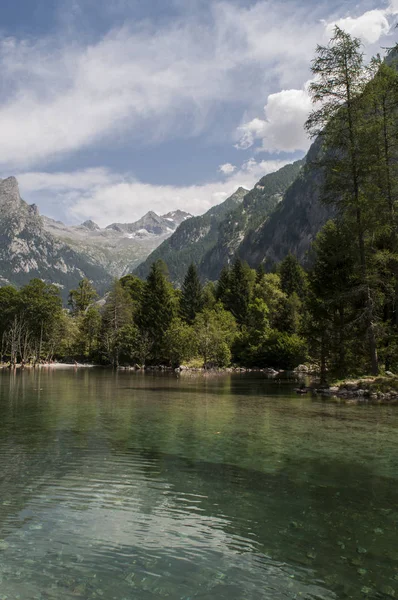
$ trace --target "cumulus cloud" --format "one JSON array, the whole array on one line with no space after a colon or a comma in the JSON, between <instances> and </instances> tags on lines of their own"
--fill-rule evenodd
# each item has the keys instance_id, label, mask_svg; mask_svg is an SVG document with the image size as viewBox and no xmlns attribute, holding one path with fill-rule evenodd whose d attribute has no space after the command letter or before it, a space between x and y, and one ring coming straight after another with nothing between
<instances>
[{"instance_id":1,"label":"cumulus cloud","mask_svg":"<svg viewBox=\"0 0 398 600\"><path fill-rule=\"evenodd\" d=\"M304 124L311 109L311 101L306 88L301 90L294 89L286 90L270 95L264 109L265 119L256 118L242 125L238 130L240 137L237 147L243 149L250 148L257 140L261 140L261 150L269 152L291 152L308 149L309 141L304 129Z\"/></svg>"},{"instance_id":2,"label":"cumulus cloud","mask_svg":"<svg viewBox=\"0 0 398 600\"><path fill-rule=\"evenodd\" d=\"M390 13L390 8L386 10L374 10L368 11L356 18L350 16L338 20L332 23L327 24L326 28L327 34L332 34L333 29L336 25L356 37L357 37L370 44L374 44L379 40L381 36L389 33L390 29L390 23L387 17Z\"/></svg>"},{"instance_id":3,"label":"cumulus cloud","mask_svg":"<svg viewBox=\"0 0 398 600\"><path fill-rule=\"evenodd\" d=\"M283 160L257 161L251 158L243 164L241 168L226 176L222 182L216 181L201 185L183 186L169 186L153 185L136 180L130 176L116 173L106 169L89 169L81 171L51 173L43 172L28 172L18 175L22 195L29 202L48 201L49 206L64 206L68 222L79 222L91 218L103 227L114 221L123 222L130 222L139 218L150 209L160 214L179 208L195 214L201 214L213 206L223 201L241 186L250 190L262 176L278 169L288 162Z\"/></svg>"},{"instance_id":4,"label":"cumulus cloud","mask_svg":"<svg viewBox=\"0 0 398 600\"><path fill-rule=\"evenodd\" d=\"M230 164L232 163L227 163L220 165L218 171L224 174L225 175L229 175L236 171L237 166Z\"/></svg>"}]
</instances>

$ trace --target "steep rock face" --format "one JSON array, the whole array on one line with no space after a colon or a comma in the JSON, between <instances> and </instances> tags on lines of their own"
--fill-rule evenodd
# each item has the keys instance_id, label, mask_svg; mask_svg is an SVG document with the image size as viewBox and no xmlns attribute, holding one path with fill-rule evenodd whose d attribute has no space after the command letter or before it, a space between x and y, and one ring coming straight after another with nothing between
<instances>
[{"instance_id":1,"label":"steep rock face","mask_svg":"<svg viewBox=\"0 0 398 600\"><path fill-rule=\"evenodd\" d=\"M2 284L10 283L18 286L27 283L30 279L37 277L58 285L61 289L65 297L71 287L75 286L82 277L89 277L101 291L108 285L110 280L109 276L102 268L90 263L83 257L45 231L43 221L35 205L30 206L21 199L17 181L14 177L10 177L0 182L0 276Z\"/></svg>"},{"instance_id":2,"label":"steep rock face","mask_svg":"<svg viewBox=\"0 0 398 600\"><path fill-rule=\"evenodd\" d=\"M134 272L141 277L147 277L152 263L159 259L164 260L168 267L171 281L176 284L181 284L187 269L192 262L198 265L209 250L216 244L218 237L218 227L224 216L241 203L248 191L240 187L234 194L222 203L212 208L203 215L183 220L171 237L160 245Z\"/></svg>"},{"instance_id":3,"label":"steep rock face","mask_svg":"<svg viewBox=\"0 0 398 600\"><path fill-rule=\"evenodd\" d=\"M274 173L264 176L251 191L246 194L241 204L227 214L219 226L217 243L208 251L199 264L199 269L202 279L216 280L223 266L230 264L236 255L240 253L240 248L243 241L247 237L267 220L282 200L285 192L297 177L303 168L305 162L301 160L283 167Z\"/></svg>"},{"instance_id":4,"label":"steep rock face","mask_svg":"<svg viewBox=\"0 0 398 600\"><path fill-rule=\"evenodd\" d=\"M264 262L269 268L273 264L282 260L290 252L297 256L300 261L304 264L309 261L309 252L311 245L319 231L329 218L333 217L333 210L329 207L322 204L320 199L323 181L322 171L316 165L316 159L320 149L320 143L316 140L309 150L306 161L307 165L301 172L286 192L281 203L277 206L268 219L256 229L248 232L242 241L237 251L240 258L247 261L251 266L255 267Z\"/></svg>"}]
</instances>

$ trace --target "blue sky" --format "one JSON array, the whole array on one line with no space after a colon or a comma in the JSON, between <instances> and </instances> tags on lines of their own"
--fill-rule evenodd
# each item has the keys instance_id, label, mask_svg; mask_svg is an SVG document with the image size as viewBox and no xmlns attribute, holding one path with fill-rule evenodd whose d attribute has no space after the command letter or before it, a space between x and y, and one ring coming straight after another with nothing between
<instances>
[{"instance_id":1,"label":"blue sky","mask_svg":"<svg viewBox=\"0 0 398 600\"><path fill-rule=\"evenodd\" d=\"M51 0L15 0L2 6L0 33L0 64L2 75L0 86L0 175L17 175L24 199L38 204L42 213L72 224L92 217L102 226L114 221L133 221L150 209L162 213L178 207L198 215L224 199L240 185L250 187L263 175L303 155L309 145L302 127L311 105L305 88L311 76L309 66L317 43L327 43L335 22L363 40L365 52L369 55L397 42L398 0L352 2L348 0L337 2L242 0Z\"/></svg>"}]
</instances>

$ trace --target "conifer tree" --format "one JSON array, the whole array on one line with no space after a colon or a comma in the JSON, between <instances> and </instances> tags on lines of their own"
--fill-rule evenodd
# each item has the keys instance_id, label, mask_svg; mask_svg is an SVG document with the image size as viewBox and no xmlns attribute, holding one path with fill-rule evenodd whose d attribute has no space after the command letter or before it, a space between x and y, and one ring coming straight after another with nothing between
<instances>
[{"instance_id":1,"label":"conifer tree","mask_svg":"<svg viewBox=\"0 0 398 600\"><path fill-rule=\"evenodd\" d=\"M230 294L230 284L231 274L229 266L224 266L221 271L219 277L216 287L216 297L217 301L221 301L224 305L228 305Z\"/></svg>"},{"instance_id":2,"label":"conifer tree","mask_svg":"<svg viewBox=\"0 0 398 600\"><path fill-rule=\"evenodd\" d=\"M353 368L361 369L361 356L358 330L355 326L356 293L355 254L354 249L350 241L350 232L346 225L341 222L329 221L319 233L313 246L316 254L316 259L310 274L310 292L307 304L308 314L304 328L307 336L320 361L323 384L326 379L326 371L327 367L336 375L343 377ZM355 364L352 364L347 355L350 346L355 346Z\"/></svg>"},{"instance_id":3,"label":"conifer tree","mask_svg":"<svg viewBox=\"0 0 398 600\"><path fill-rule=\"evenodd\" d=\"M203 307L203 298L202 287L199 279L197 270L195 265L192 263L189 267L182 286L182 292L180 302L180 312L181 316L187 323L192 324L198 312L200 312Z\"/></svg>"},{"instance_id":4,"label":"conifer tree","mask_svg":"<svg viewBox=\"0 0 398 600\"><path fill-rule=\"evenodd\" d=\"M249 305L251 298L251 291L250 270L240 259L236 259L231 270L230 281L230 293L227 308L231 311L237 322L240 325L244 324L247 318Z\"/></svg>"},{"instance_id":5,"label":"conifer tree","mask_svg":"<svg viewBox=\"0 0 398 600\"><path fill-rule=\"evenodd\" d=\"M368 204L362 189L366 179L366 165L369 158L364 147L362 134L364 129L365 117L363 102L363 95L368 79L368 73L364 66L360 40L351 36L336 26L330 43L326 46L318 46L317 55L312 64L312 71L315 77L310 89L312 99L316 106L306 123L306 129L313 136L321 135L323 143L323 157L320 164L325 168L326 182L323 193L323 200L332 204L344 211L346 219L352 219L352 227L357 243L363 302L363 319L366 323L369 348L369 355L372 373L377 374L379 369L376 340L374 306L366 250L366 232Z\"/></svg>"},{"instance_id":6,"label":"conifer tree","mask_svg":"<svg viewBox=\"0 0 398 600\"><path fill-rule=\"evenodd\" d=\"M264 264L262 263L260 263L257 268L256 271L256 279L255 281L256 285L261 283L265 274Z\"/></svg>"},{"instance_id":7,"label":"conifer tree","mask_svg":"<svg viewBox=\"0 0 398 600\"><path fill-rule=\"evenodd\" d=\"M176 314L176 302L172 287L166 277L165 272L165 264L160 260L153 263L144 288L141 310L138 320L139 327L147 336L152 345L151 350L155 361L161 361L164 357L164 336Z\"/></svg>"},{"instance_id":8,"label":"conifer tree","mask_svg":"<svg viewBox=\"0 0 398 600\"><path fill-rule=\"evenodd\" d=\"M301 300L304 297L306 288L306 277L305 272L299 263L296 257L290 253L289 253L279 265L279 272L281 279L281 287L283 292L289 297L295 293Z\"/></svg>"}]
</instances>

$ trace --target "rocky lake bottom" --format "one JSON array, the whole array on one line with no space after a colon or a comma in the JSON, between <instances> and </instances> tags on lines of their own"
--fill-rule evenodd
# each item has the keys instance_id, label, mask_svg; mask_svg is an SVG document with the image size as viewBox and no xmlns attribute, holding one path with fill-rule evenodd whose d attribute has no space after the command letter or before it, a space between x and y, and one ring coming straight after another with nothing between
<instances>
[{"instance_id":1,"label":"rocky lake bottom","mask_svg":"<svg viewBox=\"0 0 398 600\"><path fill-rule=\"evenodd\" d=\"M321 398L294 394L294 381L271 381L259 374L187 377L158 373L148 374L90 369L42 371L0 372L0 600L67 598L142 599L212 600L398 598L398 407L392 406L337 404Z\"/></svg>"}]
</instances>

